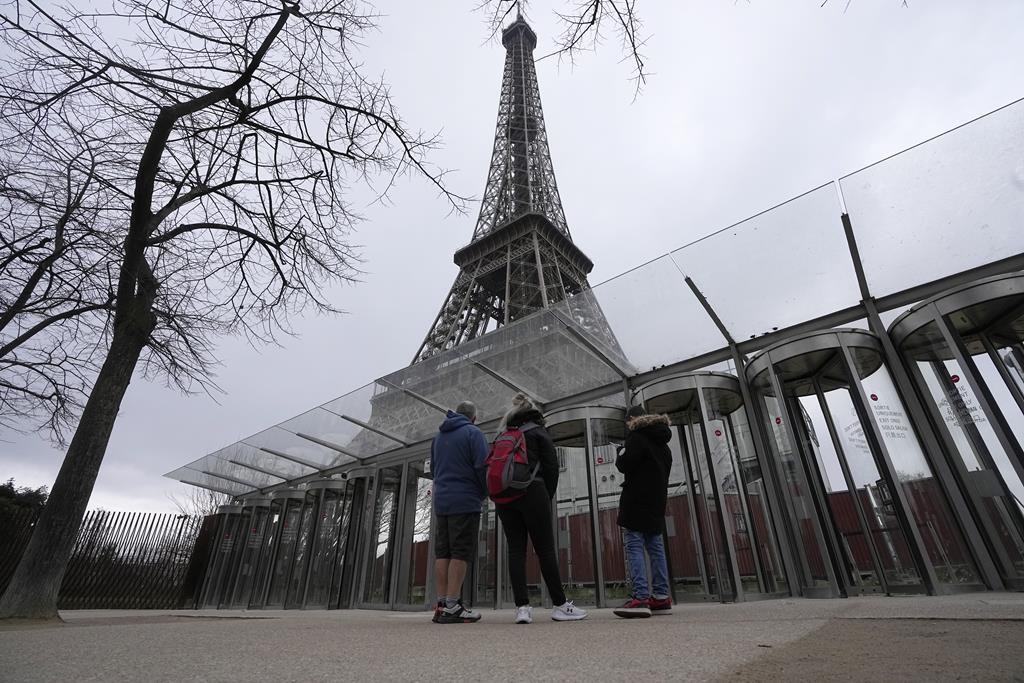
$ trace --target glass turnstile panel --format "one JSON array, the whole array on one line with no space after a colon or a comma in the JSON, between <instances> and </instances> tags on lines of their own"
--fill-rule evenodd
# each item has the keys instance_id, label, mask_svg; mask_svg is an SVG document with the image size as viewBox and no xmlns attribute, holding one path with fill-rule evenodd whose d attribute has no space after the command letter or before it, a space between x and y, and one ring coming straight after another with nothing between
<instances>
[{"instance_id":1,"label":"glass turnstile panel","mask_svg":"<svg viewBox=\"0 0 1024 683\"><path fill-rule=\"evenodd\" d=\"M217 608L225 604L232 584L235 565L241 546L239 539L243 532L244 522L241 510L228 513L219 513L220 520L217 529L216 543L212 549L212 555L199 606L205 608Z\"/></svg>"},{"instance_id":2,"label":"glass turnstile panel","mask_svg":"<svg viewBox=\"0 0 1024 683\"><path fill-rule=\"evenodd\" d=\"M315 521L314 515L316 506L313 501L308 501L303 505L292 566L288 574L285 607L290 608L301 607L303 602L309 557L309 547Z\"/></svg>"},{"instance_id":3,"label":"glass turnstile panel","mask_svg":"<svg viewBox=\"0 0 1024 683\"><path fill-rule=\"evenodd\" d=\"M703 425L698 415L687 416L686 422L679 427L683 446L684 464L693 494L694 516L700 535L703 564L706 575L705 589L707 594L731 598L735 595L730 573L727 545L724 537L720 515L725 512L718 503L715 486L709 460L709 452Z\"/></svg>"},{"instance_id":4,"label":"glass turnstile panel","mask_svg":"<svg viewBox=\"0 0 1024 683\"><path fill-rule=\"evenodd\" d=\"M892 499L880 474L867 436L849 390L841 388L799 399L811 436L810 448L816 459L816 469L820 477L846 571L845 578L848 589L862 592L883 591L896 585L920 586L921 581L892 504Z\"/></svg>"},{"instance_id":5,"label":"glass turnstile panel","mask_svg":"<svg viewBox=\"0 0 1024 683\"><path fill-rule=\"evenodd\" d=\"M745 508L746 517L734 516L734 527L737 538L736 553L744 588L747 592L758 591L769 594L786 592L788 588L768 505L768 497L765 481L753 445L746 412L741 408L727 414L725 422L726 430L734 457L734 466L738 480L740 505ZM760 583L756 584L751 580L749 571L752 564L759 564ZM718 417L719 413L713 412L714 417Z\"/></svg>"},{"instance_id":6,"label":"glass turnstile panel","mask_svg":"<svg viewBox=\"0 0 1024 683\"><path fill-rule=\"evenodd\" d=\"M285 505L290 501L286 499L272 500L268 516L266 533L262 537L250 601L250 608L261 608L266 605L269 586L276 562L275 552L278 546L278 540L281 535L283 526Z\"/></svg>"},{"instance_id":7,"label":"glass turnstile panel","mask_svg":"<svg viewBox=\"0 0 1024 683\"><path fill-rule=\"evenodd\" d=\"M385 604L391 600L389 587L394 556L394 548L397 535L398 505L398 497L401 485L401 467L383 468L379 473L379 480L370 534L367 546L370 550L367 560L368 563L363 601L372 604Z\"/></svg>"},{"instance_id":8,"label":"glass turnstile panel","mask_svg":"<svg viewBox=\"0 0 1024 683\"><path fill-rule=\"evenodd\" d=\"M778 401L773 395L765 393L763 397L767 430L772 436L769 443L773 457L778 461L786 496L790 504L802 552L798 553L804 580L804 586L811 589L831 586L831 582L823 542L817 522L815 505L799 464L799 454L794 448L795 441L791 435L792 431L784 418Z\"/></svg>"},{"instance_id":9,"label":"glass turnstile panel","mask_svg":"<svg viewBox=\"0 0 1024 683\"><path fill-rule=\"evenodd\" d=\"M874 591L920 593L937 583L976 583L977 573L965 550L964 540L954 522L943 491L935 483L935 477L884 363L882 345L875 336L859 329L815 333L772 348L751 362L752 381L762 393L783 391L787 402L781 407L773 397L765 400L780 448L789 443L803 468L810 500L818 511L820 525L819 542L823 556L828 558L839 590L854 593Z\"/></svg>"},{"instance_id":10,"label":"glass turnstile panel","mask_svg":"<svg viewBox=\"0 0 1024 683\"><path fill-rule=\"evenodd\" d=\"M476 560L476 605L496 605L497 597L496 593L497 579L499 570L497 556L497 544L499 540L497 530L497 517L495 505L488 499L484 504L480 522Z\"/></svg>"},{"instance_id":11,"label":"glass turnstile panel","mask_svg":"<svg viewBox=\"0 0 1024 683\"><path fill-rule=\"evenodd\" d=\"M903 491L929 560L933 565L938 582L951 585L981 585L981 580L960 529L956 523L945 496L918 440L887 369L883 365L877 371L861 380L873 418L877 421L882 440L893 463L898 481ZM893 504L888 488L880 480L878 491L884 511L891 511Z\"/></svg>"},{"instance_id":12,"label":"glass turnstile panel","mask_svg":"<svg viewBox=\"0 0 1024 683\"><path fill-rule=\"evenodd\" d=\"M648 412L668 415L673 435L669 445L674 460L670 474L667 526L669 563L677 600L744 600L747 593L773 595L788 590L759 466L738 377L723 372L699 372L671 376L640 388Z\"/></svg>"},{"instance_id":13,"label":"glass turnstile panel","mask_svg":"<svg viewBox=\"0 0 1024 683\"><path fill-rule=\"evenodd\" d=\"M249 605L264 542L267 535L270 517L270 507L257 506L252 508L247 517L247 524L243 530L244 536L239 539L243 546L238 565L237 576L230 600L230 608L244 608Z\"/></svg>"},{"instance_id":14,"label":"glass turnstile panel","mask_svg":"<svg viewBox=\"0 0 1024 683\"><path fill-rule=\"evenodd\" d=\"M624 442L626 431L621 420L590 418L590 429L591 461L595 475L598 506L598 529L601 551L600 561L604 585L604 597L607 605L622 603L631 593L629 584L621 529L618 525L618 508L623 476L615 467L617 448Z\"/></svg>"},{"instance_id":15,"label":"glass turnstile panel","mask_svg":"<svg viewBox=\"0 0 1024 683\"><path fill-rule=\"evenodd\" d=\"M750 442L745 415L741 407L728 410L733 404L724 400L728 395L718 390L703 388L703 400L706 407L705 432L710 445L711 461L721 502L723 523L727 533L731 535L731 551L735 558L737 575L743 591L757 593L773 593L785 589L776 582L782 579L773 534L769 529L766 502L757 483L749 484L746 478L751 476L754 483L761 479L760 470ZM740 439L745 440L748 468L745 472L741 469Z\"/></svg>"},{"instance_id":16,"label":"glass turnstile panel","mask_svg":"<svg viewBox=\"0 0 1024 683\"><path fill-rule=\"evenodd\" d=\"M428 566L432 559L429 554L430 546L430 535L433 512L431 492L432 480L425 476L421 462L411 462L408 467L407 496L408 506L406 513L407 524L404 532L407 538L401 545L403 552L410 552L404 584L401 593L401 599L405 604L426 606L428 597L433 595L433 587L427 586ZM464 585L464 592L468 593L469 586L467 581ZM467 598L466 604L473 604Z\"/></svg>"},{"instance_id":17,"label":"glass turnstile panel","mask_svg":"<svg viewBox=\"0 0 1024 683\"><path fill-rule=\"evenodd\" d=\"M914 371L919 384L925 387L931 399L929 405L955 452L954 465L973 505L981 517L980 523L993 543L993 554L1004 580L1017 581L1024 579L1024 511L1020 502L1024 497L1024 488L993 428L991 421L982 409L973 390L964 379L964 371L956 360L916 361ZM948 350L940 340L933 340L936 357L948 355ZM960 563L951 561L955 576L959 575L955 569Z\"/></svg>"},{"instance_id":18,"label":"glass turnstile panel","mask_svg":"<svg viewBox=\"0 0 1024 683\"><path fill-rule=\"evenodd\" d=\"M318 511L319 517L310 553L310 562L305 601L306 608L328 608L333 607L337 598L337 588L341 580L341 565L346 546L349 516L351 512L351 497L345 490L325 489Z\"/></svg>"},{"instance_id":19,"label":"glass turnstile panel","mask_svg":"<svg viewBox=\"0 0 1024 683\"><path fill-rule=\"evenodd\" d=\"M669 444L672 455L672 464L669 481L666 521L666 529L669 543L667 548L670 573L677 600L717 598L717 579L713 567L705 569L697 510L699 503L695 502L693 492L694 488L687 457L683 454L678 428L673 426L673 436Z\"/></svg>"},{"instance_id":20,"label":"glass turnstile panel","mask_svg":"<svg viewBox=\"0 0 1024 683\"><path fill-rule=\"evenodd\" d=\"M289 575L292 568L300 536L300 526L303 516L303 501L299 499L284 499L285 508L280 525L276 556L273 563L273 570L270 577L270 585L265 604L266 608L284 608Z\"/></svg>"},{"instance_id":21,"label":"glass turnstile panel","mask_svg":"<svg viewBox=\"0 0 1024 683\"><path fill-rule=\"evenodd\" d=\"M555 509L555 541L560 573L567 599L582 605L596 605L596 574L594 562L593 537L586 447L561 447L555 439L561 472L554 501ZM527 574L532 600L535 580L538 586L542 583L539 566L531 547L528 551ZM585 428L586 420L578 420L581 430Z\"/></svg>"}]
</instances>

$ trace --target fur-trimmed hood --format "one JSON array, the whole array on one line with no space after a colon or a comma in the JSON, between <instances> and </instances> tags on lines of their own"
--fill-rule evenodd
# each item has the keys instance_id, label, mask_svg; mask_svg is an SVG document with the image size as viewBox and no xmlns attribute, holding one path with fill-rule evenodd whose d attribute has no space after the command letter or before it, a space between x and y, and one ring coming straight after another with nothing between
<instances>
[{"instance_id":1,"label":"fur-trimmed hood","mask_svg":"<svg viewBox=\"0 0 1024 683\"><path fill-rule=\"evenodd\" d=\"M630 431L638 430L660 424L668 427L670 423L668 416L664 414L648 414L635 417L627 421L627 426Z\"/></svg>"}]
</instances>

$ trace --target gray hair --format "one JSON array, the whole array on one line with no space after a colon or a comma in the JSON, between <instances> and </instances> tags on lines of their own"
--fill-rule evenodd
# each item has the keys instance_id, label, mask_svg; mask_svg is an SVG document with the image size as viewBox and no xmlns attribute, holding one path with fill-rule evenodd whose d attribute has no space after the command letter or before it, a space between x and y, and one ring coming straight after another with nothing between
<instances>
[{"instance_id":1,"label":"gray hair","mask_svg":"<svg viewBox=\"0 0 1024 683\"><path fill-rule=\"evenodd\" d=\"M455 409L455 412L464 416L471 420L475 420L477 413L477 409L474 403L467 401L461 401Z\"/></svg>"}]
</instances>

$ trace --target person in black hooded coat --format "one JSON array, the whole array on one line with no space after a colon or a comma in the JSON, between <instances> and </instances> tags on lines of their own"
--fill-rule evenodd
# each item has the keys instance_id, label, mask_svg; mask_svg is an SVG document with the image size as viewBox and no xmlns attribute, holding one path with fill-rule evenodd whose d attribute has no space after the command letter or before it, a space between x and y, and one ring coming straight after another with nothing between
<instances>
[{"instance_id":1,"label":"person in black hooded coat","mask_svg":"<svg viewBox=\"0 0 1024 683\"><path fill-rule=\"evenodd\" d=\"M615 615L623 617L647 617L653 614L667 614L671 612L668 571L663 536L667 499L667 490L672 459L669 443L672 434L667 415L647 415L641 407L635 405L627 413L628 434L615 463L617 469L625 475L619 502L618 523L623 530L624 549L632 583L632 596L623 606L614 610ZM650 559L651 578L648 582L645 552Z\"/></svg>"}]
</instances>

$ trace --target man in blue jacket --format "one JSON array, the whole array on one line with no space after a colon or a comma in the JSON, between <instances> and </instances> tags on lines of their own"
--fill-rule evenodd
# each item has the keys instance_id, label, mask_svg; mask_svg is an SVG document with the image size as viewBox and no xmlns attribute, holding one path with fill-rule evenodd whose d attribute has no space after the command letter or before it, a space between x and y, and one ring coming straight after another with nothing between
<instances>
[{"instance_id":1,"label":"man in blue jacket","mask_svg":"<svg viewBox=\"0 0 1024 683\"><path fill-rule=\"evenodd\" d=\"M489 450L486 438L475 424L477 413L475 405L468 401L462 401L454 412L449 411L432 443L430 469L433 476L433 502L435 517L435 581L438 601L433 620L436 623L471 623L480 620L481 614L463 606L460 597L468 563L472 561L479 528L481 507L486 494L485 463Z\"/></svg>"}]
</instances>

